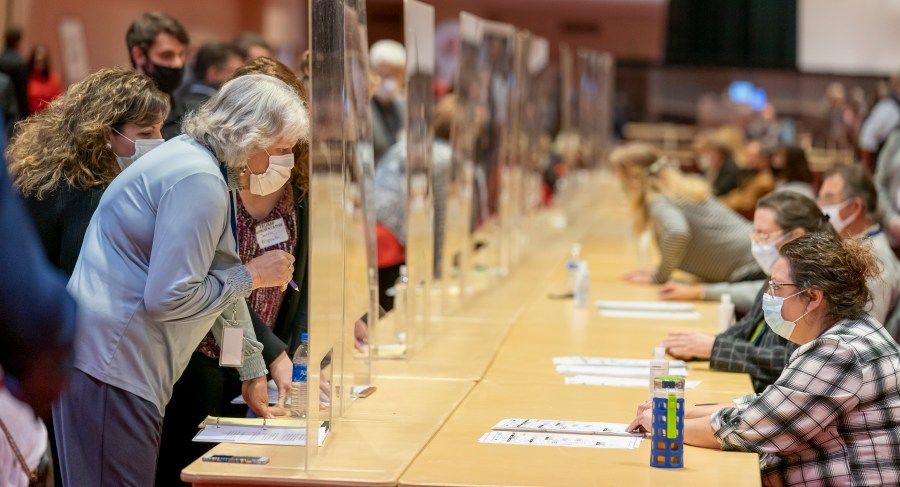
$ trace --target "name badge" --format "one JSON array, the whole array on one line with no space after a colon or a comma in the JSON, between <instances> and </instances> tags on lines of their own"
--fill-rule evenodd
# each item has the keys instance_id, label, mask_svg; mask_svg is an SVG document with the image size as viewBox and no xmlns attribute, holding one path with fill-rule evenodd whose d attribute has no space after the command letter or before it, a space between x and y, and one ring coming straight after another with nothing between
<instances>
[{"instance_id":1,"label":"name badge","mask_svg":"<svg viewBox=\"0 0 900 487\"><path fill-rule=\"evenodd\" d=\"M231 319L224 319L223 331L220 346L220 350L219 365L223 367L242 367L243 363L243 328L240 322L236 320L236 303L232 305L231 315Z\"/></svg>"},{"instance_id":2,"label":"name badge","mask_svg":"<svg viewBox=\"0 0 900 487\"><path fill-rule=\"evenodd\" d=\"M258 224L255 228L258 245L262 249L288 241L288 236L287 229L283 218L279 218L274 220Z\"/></svg>"}]
</instances>

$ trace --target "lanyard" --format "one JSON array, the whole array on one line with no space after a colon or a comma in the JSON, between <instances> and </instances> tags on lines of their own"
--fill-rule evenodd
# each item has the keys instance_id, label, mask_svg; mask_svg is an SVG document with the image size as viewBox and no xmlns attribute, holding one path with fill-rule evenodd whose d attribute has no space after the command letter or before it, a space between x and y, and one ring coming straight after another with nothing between
<instances>
[{"instance_id":1,"label":"lanyard","mask_svg":"<svg viewBox=\"0 0 900 487\"><path fill-rule=\"evenodd\" d=\"M761 343L762 339L766 332L767 324L763 318L758 324L756 329L750 339L755 347L759 347Z\"/></svg>"},{"instance_id":2,"label":"lanyard","mask_svg":"<svg viewBox=\"0 0 900 487\"><path fill-rule=\"evenodd\" d=\"M231 229L235 244L235 248L238 249L237 223L236 218L236 197L235 192L228 190L229 200ZM228 179L227 169L224 164L220 162L220 170L227 185Z\"/></svg>"}]
</instances>

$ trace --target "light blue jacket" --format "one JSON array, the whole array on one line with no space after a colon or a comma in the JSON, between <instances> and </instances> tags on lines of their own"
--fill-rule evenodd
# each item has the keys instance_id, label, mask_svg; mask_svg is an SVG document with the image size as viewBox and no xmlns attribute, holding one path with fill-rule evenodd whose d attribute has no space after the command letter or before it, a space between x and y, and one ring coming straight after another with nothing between
<instances>
[{"instance_id":1,"label":"light blue jacket","mask_svg":"<svg viewBox=\"0 0 900 487\"><path fill-rule=\"evenodd\" d=\"M163 144L123 171L107 188L88 227L81 252L68 287L83 309L85 325L76 339L76 368L101 381L132 393L155 404L162 415L171 395L173 385L185 368L194 350L211 327L219 340L224 317L230 318L233 310L244 331L244 363L240 371L242 381L267 373L250 321L245 298L251 293L252 280L246 267L241 265L232 231L230 213L231 192L213 153L184 134Z\"/></svg>"}]
</instances>

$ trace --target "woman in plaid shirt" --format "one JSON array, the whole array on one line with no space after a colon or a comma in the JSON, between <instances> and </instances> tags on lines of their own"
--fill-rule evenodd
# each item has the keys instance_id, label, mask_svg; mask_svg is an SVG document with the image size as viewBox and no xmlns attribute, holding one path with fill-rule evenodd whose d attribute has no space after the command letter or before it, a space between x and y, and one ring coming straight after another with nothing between
<instances>
[{"instance_id":1,"label":"woman in plaid shirt","mask_svg":"<svg viewBox=\"0 0 900 487\"><path fill-rule=\"evenodd\" d=\"M761 393L744 396L729 404L688 408L685 412L685 442L697 446L759 453L763 480L766 485L900 485L900 395L898 391L900 348L881 325L863 311L870 297L865 280L878 272L876 259L865 243L852 239L841 241L824 233L805 235L785 244L774 267L764 306L766 321L773 331L800 345L777 381ZM630 429L650 426L649 408L642 405Z\"/></svg>"}]
</instances>

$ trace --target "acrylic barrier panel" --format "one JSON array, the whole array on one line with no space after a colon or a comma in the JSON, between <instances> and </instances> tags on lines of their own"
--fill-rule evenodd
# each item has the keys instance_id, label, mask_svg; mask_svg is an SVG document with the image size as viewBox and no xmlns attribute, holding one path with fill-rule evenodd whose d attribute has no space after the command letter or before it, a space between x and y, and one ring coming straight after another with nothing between
<instances>
[{"instance_id":1,"label":"acrylic barrier panel","mask_svg":"<svg viewBox=\"0 0 900 487\"><path fill-rule=\"evenodd\" d=\"M523 188L525 161L527 157L526 123L524 109L528 86L527 59L531 35L526 31L520 30L514 33L514 46L512 54L512 66L509 89L509 122L507 126L507 141L501 167L500 216L499 220L501 233L500 267L504 273L509 272L519 260L521 248L524 243L523 223L524 211Z\"/></svg>"},{"instance_id":2,"label":"acrylic barrier panel","mask_svg":"<svg viewBox=\"0 0 900 487\"><path fill-rule=\"evenodd\" d=\"M406 259L409 281L407 288L406 310L394 309L399 314L405 312L410 326L408 342L413 354L419 347L426 336L426 329L432 309L432 283L434 271L434 240L433 133L432 121L434 104L433 93L434 59L434 8L417 0L406 0L404 22L407 53L407 81L406 166L407 188Z\"/></svg>"},{"instance_id":3,"label":"acrylic barrier panel","mask_svg":"<svg viewBox=\"0 0 900 487\"><path fill-rule=\"evenodd\" d=\"M445 207L443 249L439 253L441 260L441 284L443 292L442 311L446 313L458 307L467 295L472 240L471 233L478 218L476 210L481 205L473 205L474 164L476 141L487 121L486 100L486 86L480 65L481 35L480 19L463 11L460 15L460 35L459 58L454 86L456 100L449 141L451 152Z\"/></svg>"},{"instance_id":4,"label":"acrylic barrier panel","mask_svg":"<svg viewBox=\"0 0 900 487\"><path fill-rule=\"evenodd\" d=\"M313 468L317 452L318 426L326 421L333 424L335 410L340 410L342 397L340 390L343 367L342 355L345 287L344 250L344 221L345 217L344 188L345 145L344 140L344 67L343 12L345 3L341 0L311 0L310 30L311 34L310 67L311 117L310 166L310 226L309 323L310 351L308 371L309 398L306 457L306 470ZM320 389L323 365L331 376L330 393L330 407L321 409L318 394L311 393Z\"/></svg>"},{"instance_id":5,"label":"acrylic barrier panel","mask_svg":"<svg viewBox=\"0 0 900 487\"><path fill-rule=\"evenodd\" d=\"M559 49L560 59L560 133L569 133L576 130L577 122L576 116L577 102L577 91L575 81L575 76L574 57L571 49L568 45L562 44Z\"/></svg>"},{"instance_id":6,"label":"acrylic barrier panel","mask_svg":"<svg viewBox=\"0 0 900 487\"><path fill-rule=\"evenodd\" d=\"M508 250L504 240L504 219L507 215L505 208L509 201L509 178L503 178L504 169L509 165L509 128L514 108L511 92L514 88L515 66L516 29L512 25L482 20L482 39L480 60L485 71L487 96L487 123L476 141L475 162L475 172L476 192L485 192L485 197L480 196L475 200L479 203L486 201L488 219L480 224L487 248L479 259L482 266L487 267L490 277L503 276L508 272Z\"/></svg>"},{"instance_id":7,"label":"acrylic barrier panel","mask_svg":"<svg viewBox=\"0 0 900 487\"><path fill-rule=\"evenodd\" d=\"M371 219L371 200L373 164L369 111L367 44L364 3L351 0L311 0L310 30L311 36L311 114L312 126L310 148L310 315L309 319L310 351L308 371L309 402L305 469L316 469L316 457L323 453L318 446L320 426L328 422L331 434L340 434L341 417L352 403L352 386L370 382L369 363L367 356L358 357L353 349L360 319L378 320L371 301L373 279L371 270L375 257L374 223Z\"/></svg>"},{"instance_id":8,"label":"acrylic barrier panel","mask_svg":"<svg viewBox=\"0 0 900 487\"><path fill-rule=\"evenodd\" d=\"M372 301L373 287L377 296L377 255L375 231L374 194L374 153L371 117L367 27L365 0L345 0L344 58L345 106L344 132L345 156L345 224L344 237L345 259L344 346L344 397L342 415L352 402L350 396L352 386L371 384L370 357L356 350L362 349L357 342L362 340L360 330L368 326L376 329L378 320L377 299Z\"/></svg>"},{"instance_id":9,"label":"acrylic barrier panel","mask_svg":"<svg viewBox=\"0 0 900 487\"><path fill-rule=\"evenodd\" d=\"M598 69L600 92L600 98L598 101L598 115L599 121L598 128L601 139L598 157L599 157L602 165L608 166L609 162L608 159L612 149L613 139L613 125L615 96L615 61L612 55L608 53L600 53L598 56Z\"/></svg>"},{"instance_id":10,"label":"acrylic barrier panel","mask_svg":"<svg viewBox=\"0 0 900 487\"><path fill-rule=\"evenodd\" d=\"M542 176L549 162L550 131L556 106L553 102L553 75L549 61L549 42L544 38L532 35L528 43L524 86L522 99L523 139L523 170L525 179L523 189L523 206L525 214L531 214L541 205L543 197Z\"/></svg>"}]
</instances>

